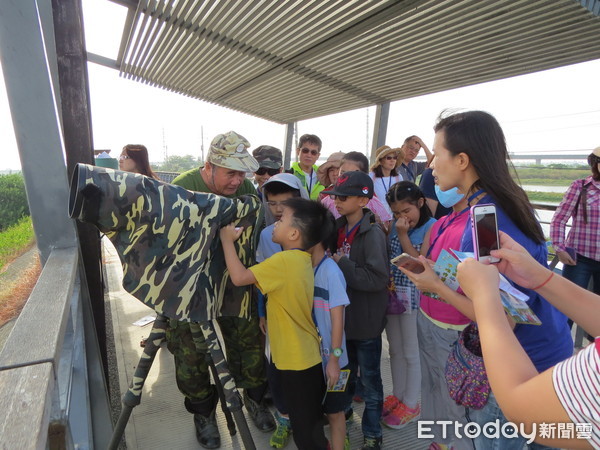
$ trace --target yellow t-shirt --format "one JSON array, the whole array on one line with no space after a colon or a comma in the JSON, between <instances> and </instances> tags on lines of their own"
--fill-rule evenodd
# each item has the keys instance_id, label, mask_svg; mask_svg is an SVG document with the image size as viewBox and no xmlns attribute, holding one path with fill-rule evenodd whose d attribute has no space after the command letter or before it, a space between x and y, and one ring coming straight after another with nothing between
<instances>
[{"instance_id":1,"label":"yellow t-shirt","mask_svg":"<svg viewBox=\"0 0 600 450\"><path fill-rule=\"evenodd\" d=\"M310 255L306 252L299 250L289 250L276 253L264 261L250 268L256 279L258 288L268 297L267 306L268 327L272 358L276 367L281 370L304 370L321 363L318 334L312 316L314 281L314 275Z\"/></svg>"}]
</instances>

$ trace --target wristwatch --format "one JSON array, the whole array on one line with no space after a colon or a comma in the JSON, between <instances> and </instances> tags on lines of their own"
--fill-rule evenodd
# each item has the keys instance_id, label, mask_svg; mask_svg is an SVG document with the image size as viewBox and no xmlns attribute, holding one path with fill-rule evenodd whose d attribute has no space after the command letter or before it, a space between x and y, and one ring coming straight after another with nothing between
<instances>
[{"instance_id":1,"label":"wristwatch","mask_svg":"<svg viewBox=\"0 0 600 450\"><path fill-rule=\"evenodd\" d=\"M332 351L333 356L338 357L338 358L342 356L343 352L343 349L339 347L338 348L334 348Z\"/></svg>"}]
</instances>

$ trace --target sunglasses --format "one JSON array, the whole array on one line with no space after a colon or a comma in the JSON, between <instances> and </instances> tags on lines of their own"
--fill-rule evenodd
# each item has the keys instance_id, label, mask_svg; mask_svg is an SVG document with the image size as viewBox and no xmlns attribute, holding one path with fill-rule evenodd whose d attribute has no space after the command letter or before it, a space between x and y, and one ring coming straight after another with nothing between
<instances>
[{"instance_id":1,"label":"sunglasses","mask_svg":"<svg viewBox=\"0 0 600 450\"><path fill-rule=\"evenodd\" d=\"M275 169L263 167L260 167L255 173L255 174L260 176L264 175L268 173L271 176L273 176L279 173L280 173L280 169Z\"/></svg>"},{"instance_id":2,"label":"sunglasses","mask_svg":"<svg viewBox=\"0 0 600 450\"><path fill-rule=\"evenodd\" d=\"M308 154L309 152L312 156L316 156L319 155L319 151L317 150L305 148L302 148L301 151L304 154Z\"/></svg>"},{"instance_id":3,"label":"sunglasses","mask_svg":"<svg viewBox=\"0 0 600 450\"><path fill-rule=\"evenodd\" d=\"M389 161L392 160L397 160L398 158L398 156L396 155L388 155L383 158Z\"/></svg>"},{"instance_id":4,"label":"sunglasses","mask_svg":"<svg viewBox=\"0 0 600 450\"><path fill-rule=\"evenodd\" d=\"M130 159L130 156L126 155L120 155L119 158L119 160L125 160Z\"/></svg>"},{"instance_id":5,"label":"sunglasses","mask_svg":"<svg viewBox=\"0 0 600 450\"><path fill-rule=\"evenodd\" d=\"M336 198L341 202L345 202L348 198L348 196L342 195L333 195L333 194L329 197L333 200L335 200Z\"/></svg>"}]
</instances>

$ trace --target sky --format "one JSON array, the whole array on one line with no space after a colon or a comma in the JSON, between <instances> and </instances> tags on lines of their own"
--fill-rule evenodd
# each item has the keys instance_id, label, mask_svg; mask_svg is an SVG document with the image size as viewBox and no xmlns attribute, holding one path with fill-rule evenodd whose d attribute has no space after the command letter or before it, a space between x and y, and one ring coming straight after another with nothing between
<instances>
[{"instance_id":1,"label":"sky","mask_svg":"<svg viewBox=\"0 0 600 450\"><path fill-rule=\"evenodd\" d=\"M413 98L391 103L386 143L393 147L400 146L406 136L417 134L431 149L435 119L445 109L482 109L494 115L503 127L511 153L559 152L565 154L587 154L600 144L600 90L595 88L600 71L600 59L589 62ZM206 151L214 135L233 130L246 137L253 148L265 144L283 149L285 126L119 77L116 70L88 63L94 145L96 149L109 149L116 155L129 142L148 146L151 162L163 162L165 155L201 155L202 142ZM306 133L317 134L323 140L322 159L336 151L359 151L370 153L375 107L371 107L299 122L297 126L299 135ZM126 9L107 0L83 0L87 50L111 58L116 58L120 37ZM0 170L19 169L20 164L3 80L0 76L0 135L4 138ZM108 33L106 23L111 23Z\"/></svg>"}]
</instances>

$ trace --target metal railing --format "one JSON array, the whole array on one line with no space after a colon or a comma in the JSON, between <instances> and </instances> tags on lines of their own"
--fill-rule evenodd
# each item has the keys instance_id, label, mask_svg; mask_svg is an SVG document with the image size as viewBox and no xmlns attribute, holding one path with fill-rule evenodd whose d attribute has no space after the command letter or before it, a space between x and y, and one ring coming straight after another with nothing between
<instances>
[{"instance_id":1,"label":"metal railing","mask_svg":"<svg viewBox=\"0 0 600 450\"><path fill-rule=\"evenodd\" d=\"M2 448L29 449L52 448L106 448L112 429L109 406L85 280L80 277L79 249L74 247L52 251L31 294L0 353L0 438Z\"/></svg>"}]
</instances>

